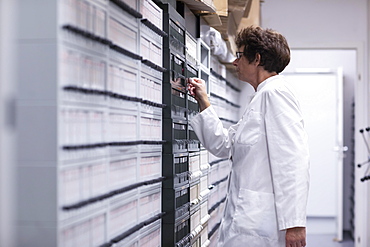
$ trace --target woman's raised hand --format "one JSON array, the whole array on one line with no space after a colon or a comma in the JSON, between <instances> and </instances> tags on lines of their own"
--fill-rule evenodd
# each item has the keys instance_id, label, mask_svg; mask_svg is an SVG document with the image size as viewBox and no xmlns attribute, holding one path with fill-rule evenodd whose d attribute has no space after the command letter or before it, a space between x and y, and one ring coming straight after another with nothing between
<instances>
[{"instance_id":1,"label":"woman's raised hand","mask_svg":"<svg viewBox=\"0 0 370 247\"><path fill-rule=\"evenodd\" d=\"M187 80L187 84L188 90L193 97L197 100L200 108L200 111L202 111L208 107L210 106L210 104L207 93L206 84L204 80L197 78L188 78Z\"/></svg>"}]
</instances>

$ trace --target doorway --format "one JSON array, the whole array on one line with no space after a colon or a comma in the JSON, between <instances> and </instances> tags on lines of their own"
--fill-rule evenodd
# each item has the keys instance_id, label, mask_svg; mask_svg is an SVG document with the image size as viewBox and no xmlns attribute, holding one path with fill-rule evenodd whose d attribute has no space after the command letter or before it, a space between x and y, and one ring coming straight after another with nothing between
<instances>
[{"instance_id":1,"label":"doorway","mask_svg":"<svg viewBox=\"0 0 370 247\"><path fill-rule=\"evenodd\" d=\"M341 205L343 209L343 219L342 223L344 232L349 232L353 234L353 228L354 222L353 215L354 207L353 203L354 191L354 159L353 155L354 143L354 98L355 82L357 81L356 64L356 49L291 49L292 57L291 62L284 71L283 74L296 73L300 70L304 70L309 68L321 73L332 71L336 71L338 67L343 67L343 146L347 147L348 151L344 153L343 160L343 185L342 192L343 204ZM337 234L327 227L310 227L308 223L307 234L332 234L334 238ZM312 84L311 92L319 94L325 89L319 85ZM333 196L331 200L336 200Z\"/></svg>"},{"instance_id":2,"label":"doorway","mask_svg":"<svg viewBox=\"0 0 370 247\"><path fill-rule=\"evenodd\" d=\"M342 68L335 71L328 69L306 68L301 68L292 73L283 73L295 92L300 104L303 116L305 127L309 138L310 162L310 185L307 209L307 232L311 234L336 234L336 239L342 240L343 230L343 124L343 92L342 87L343 83Z\"/></svg>"}]
</instances>

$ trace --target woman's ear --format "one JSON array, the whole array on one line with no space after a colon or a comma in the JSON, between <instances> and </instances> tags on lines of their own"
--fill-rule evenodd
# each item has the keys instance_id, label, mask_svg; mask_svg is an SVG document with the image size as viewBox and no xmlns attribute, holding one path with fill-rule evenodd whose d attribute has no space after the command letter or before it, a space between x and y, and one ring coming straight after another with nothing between
<instances>
[{"instance_id":1,"label":"woman's ear","mask_svg":"<svg viewBox=\"0 0 370 247\"><path fill-rule=\"evenodd\" d=\"M261 55L258 53L256 53L255 60L254 59L254 64L257 66L259 66L261 59Z\"/></svg>"}]
</instances>

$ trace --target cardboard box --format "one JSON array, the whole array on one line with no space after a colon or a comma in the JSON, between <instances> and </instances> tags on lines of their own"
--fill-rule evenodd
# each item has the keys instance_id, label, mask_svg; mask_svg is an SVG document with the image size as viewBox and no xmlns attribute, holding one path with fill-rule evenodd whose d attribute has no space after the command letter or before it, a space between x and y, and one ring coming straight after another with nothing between
<instances>
[{"instance_id":1,"label":"cardboard box","mask_svg":"<svg viewBox=\"0 0 370 247\"><path fill-rule=\"evenodd\" d=\"M228 0L213 0L213 3L216 9L216 13L220 16L228 16Z\"/></svg>"}]
</instances>

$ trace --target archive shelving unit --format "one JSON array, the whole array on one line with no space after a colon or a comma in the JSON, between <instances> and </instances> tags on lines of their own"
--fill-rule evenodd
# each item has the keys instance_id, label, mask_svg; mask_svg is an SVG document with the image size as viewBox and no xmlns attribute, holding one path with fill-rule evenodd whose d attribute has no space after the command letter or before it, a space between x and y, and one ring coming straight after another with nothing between
<instances>
[{"instance_id":1,"label":"archive shelving unit","mask_svg":"<svg viewBox=\"0 0 370 247\"><path fill-rule=\"evenodd\" d=\"M18 206L17 238L20 245L35 246L194 246L205 247L214 245L227 192L229 161L216 158L209 154L200 143L189 123L199 111L197 101L186 91L186 77L199 77L206 80L211 100L225 127L237 121L239 95L237 79L225 73L225 67L211 55L211 49L200 37L199 25L206 25L199 16L194 15L185 4L181 3L183 13L176 8L176 1L128 0L76 0L48 1L42 4L35 0L20 2L20 39L17 45L20 57L20 81L17 102L18 139L19 147L17 159L17 194Z\"/></svg>"},{"instance_id":2,"label":"archive shelving unit","mask_svg":"<svg viewBox=\"0 0 370 247\"><path fill-rule=\"evenodd\" d=\"M166 35L162 30L162 10L150 0L136 1L106 0L65 0L61 1L50 1L40 4L36 1L21 2L21 37L19 45L21 62L20 91L18 100L19 138L20 146L18 171L19 177L19 210L18 237L20 245L39 246L122 246L129 244L142 244L160 245L161 228L162 162L162 108L162 74L166 70L162 65L162 39Z\"/></svg>"}]
</instances>

